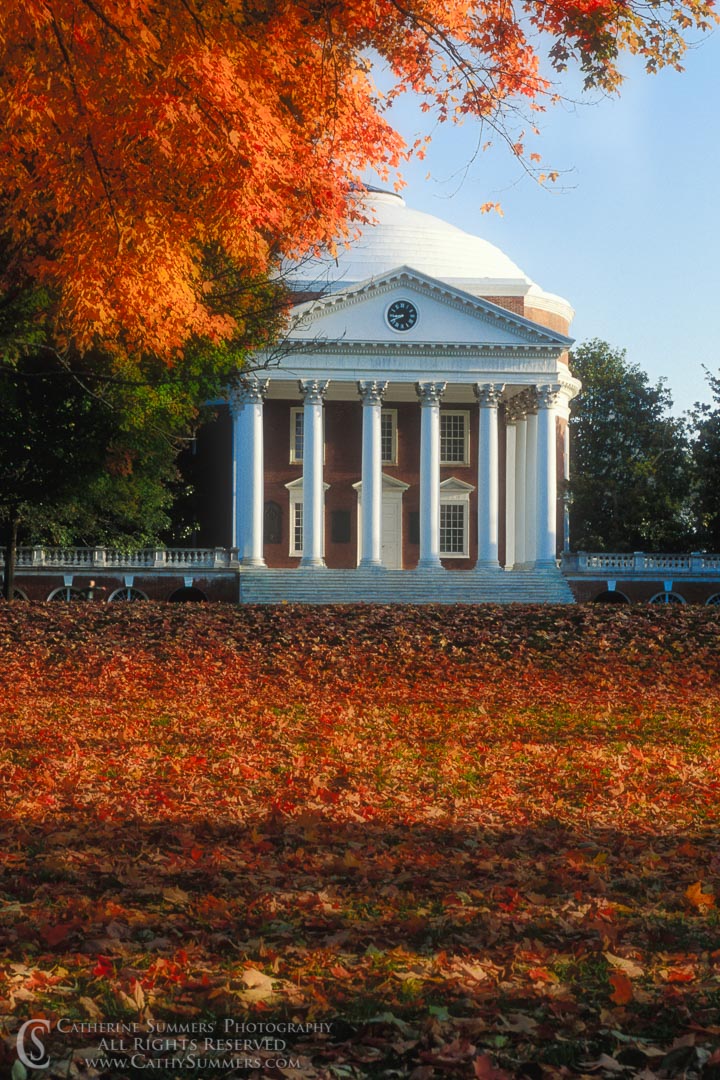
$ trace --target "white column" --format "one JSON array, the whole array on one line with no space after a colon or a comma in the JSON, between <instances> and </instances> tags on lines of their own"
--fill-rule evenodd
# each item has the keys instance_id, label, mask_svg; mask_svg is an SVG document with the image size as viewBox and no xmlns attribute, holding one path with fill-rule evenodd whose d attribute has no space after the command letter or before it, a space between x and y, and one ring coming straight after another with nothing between
<instances>
[{"instance_id":1,"label":"white column","mask_svg":"<svg viewBox=\"0 0 720 1080\"><path fill-rule=\"evenodd\" d=\"M536 557L537 516L537 486L536 482L537 470L538 421L537 406L534 391L532 391L532 398L527 417L527 458L526 469L527 491L526 514L526 563L534 564Z\"/></svg>"},{"instance_id":2,"label":"white column","mask_svg":"<svg viewBox=\"0 0 720 1080\"><path fill-rule=\"evenodd\" d=\"M565 421L563 452L563 473L565 484L565 489L563 495L563 552L570 552L570 495L569 491L570 469L570 439L569 416Z\"/></svg>"},{"instance_id":3,"label":"white column","mask_svg":"<svg viewBox=\"0 0 720 1080\"><path fill-rule=\"evenodd\" d=\"M526 562L526 516L527 494L526 472L527 450L527 415L525 411L526 405L523 393L523 400L518 402L516 429L516 467L515 490L515 566L524 566Z\"/></svg>"},{"instance_id":4,"label":"white column","mask_svg":"<svg viewBox=\"0 0 720 1080\"><path fill-rule=\"evenodd\" d=\"M498 406L504 388L503 384L479 383L473 388L479 404L478 487L478 553L477 568L499 568L498 553L499 523L499 465L498 442Z\"/></svg>"},{"instance_id":5,"label":"white column","mask_svg":"<svg viewBox=\"0 0 720 1080\"><path fill-rule=\"evenodd\" d=\"M556 468L557 464L555 411L559 398L560 386L556 384L538 385L538 435L537 458L537 552L536 565L540 568L556 567L557 527L557 491Z\"/></svg>"},{"instance_id":6,"label":"white column","mask_svg":"<svg viewBox=\"0 0 720 1080\"><path fill-rule=\"evenodd\" d=\"M229 393L229 403L232 420L232 530L231 547L238 550L238 557L242 558L244 544L245 506L244 490L245 472L243 463L246 459L244 440L246 436L246 426L243 422L244 399L239 389L235 388Z\"/></svg>"},{"instance_id":7,"label":"white column","mask_svg":"<svg viewBox=\"0 0 720 1080\"><path fill-rule=\"evenodd\" d=\"M506 436L505 518L505 568L509 570L515 565L516 512L517 436L517 417L516 406L511 400L505 402Z\"/></svg>"},{"instance_id":8,"label":"white column","mask_svg":"<svg viewBox=\"0 0 720 1080\"><path fill-rule=\"evenodd\" d=\"M239 557L245 567L265 567L263 543L264 496L263 415L263 404L268 388L269 379L246 378L241 380L235 395L243 402L235 419L238 439L234 447L234 471L238 484L236 500L236 528Z\"/></svg>"},{"instance_id":9,"label":"white column","mask_svg":"<svg viewBox=\"0 0 720 1080\"><path fill-rule=\"evenodd\" d=\"M440 450L440 402L446 387L446 383L429 382L415 384L421 408L420 487L420 550L419 569L432 569L441 568L439 552Z\"/></svg>"},{"instance_id":10,"label":"white column","mask_svg":"<svg viewBox=\"0 0 720 1080\"><path fill-rule=\"evenodd\" d=\"M361 567L380 567L382 563L381 546L382 528L381 524L382 506L382 461L381 416L383 398L387 388L387 382L363 381L358 383L358 391L362 399L362 439L361 504L362 510Z\"/></svg>"},{"instance_id":11,"label":"white column","mask_svg":"<svg viewBox=\"0 0 720 1080\"><path fill-rule=\"evenodd\" d=\"M310 568L321 568L325 566L323 553L324 505L323 461L324 454L323 423L323 400L330 382L314 380L300 380L299 387L304 399L303 491L303 555L299 567Z\"/></svg>"}]
</instances>

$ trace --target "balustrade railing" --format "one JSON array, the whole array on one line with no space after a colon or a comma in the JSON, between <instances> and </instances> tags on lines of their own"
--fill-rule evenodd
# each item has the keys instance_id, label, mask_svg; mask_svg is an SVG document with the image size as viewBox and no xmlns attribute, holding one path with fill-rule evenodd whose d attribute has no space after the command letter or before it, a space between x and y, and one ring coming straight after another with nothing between
<instances>
[{"instance_id":1,"label":"balustrade railing","mask_svg":"<svg viewBox=\"0 0 720 1080\"><path fill-rule=\"evenodd\" d=\"M649 553L641 552L619 553L594 553L582 552L563 552L561 564L562 570L569 574L603 575L607 573L617 574L631 577L637 575L654 575L671 572L673 575L720 574L720 554L692 553Z\"/></svg>"},{"instance_id":2,"label":"balustrade railing","mask_svg":"<svg viewBox=\"0 0 720 1080\"><path fill-rule=\"evenodd\" d=\"M129 550L101 547L58 547L34 546L17 548L17 569L50 568L88 570L115 569L163 569L172 570L229 568L237 562L237 549L213 548L152 548ZM4 552L0 549L0 566L4 566Z\"/></svg>"},{"instance_id":3,"label":"balustrade railing","mask_svg":"<svg viewBox=\"0 0 720 1080\"><path fill-rule=\"evenodd\" d=\"M46 568L87 571L132 569L148 570L185 571L193 569L218 570L237 566L238 556L237 548L149 548L130 550L101 547L26 546L17 548L17 568L23 571ZM678 575L720 575L720 553L648 553L640 552L618 553L564 552L560 566L565 573L604 576L608 574L624 576L669 574ZM0 567L4 566L4 552L0 548Z\"/></svg>"}]
</instances>

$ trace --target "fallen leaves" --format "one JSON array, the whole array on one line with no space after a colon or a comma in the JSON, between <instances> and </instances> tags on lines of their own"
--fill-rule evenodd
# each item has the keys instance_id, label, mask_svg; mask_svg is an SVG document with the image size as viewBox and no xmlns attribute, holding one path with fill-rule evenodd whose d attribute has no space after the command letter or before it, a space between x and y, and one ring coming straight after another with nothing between
<instances>
[{"instance_id":1,"label":"fallen leaves","mask_svg":"<svg viewBox=\"0 0 720 1080\"><path fill-rule=\"evenodd\" d=\"M718 612L702 610L605 612L594 609L240 609L208 606L192 611L149 605L73 611L36 604L0 608L0 670L3 674L0 810L0 998L12 1032L39 1009L54 1019L73 1008L89 1022L218 1017L329 1019L335 1033L303 1043L302 1076L359 1078L383 1069L418 1078L519 1075L655 1075L671 1053L703 1065L715 1052L720 959L715 892L720 866Z\"/></svg>"}]
</instances>

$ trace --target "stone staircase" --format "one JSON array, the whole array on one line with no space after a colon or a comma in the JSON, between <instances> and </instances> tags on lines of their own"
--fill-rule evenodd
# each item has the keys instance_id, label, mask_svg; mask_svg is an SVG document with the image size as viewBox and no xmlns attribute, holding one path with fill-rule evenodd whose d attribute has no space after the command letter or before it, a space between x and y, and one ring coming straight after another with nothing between
<instances>
[{"instance_id":1,"label":"stone staircase","mask_svg":"<svg viewBox=\"0 0 720 1080\"><path fill-rule=\"evenodd\" d=\"M329 604L366 603L391 604L520 603L561 604L575 603L569 586L559 569L503 571L495 570L448 571L444 570L401 570L262 569L240 569L239 599L241 603L268 604L291 603Z\"/></svg>"}]
</instances>

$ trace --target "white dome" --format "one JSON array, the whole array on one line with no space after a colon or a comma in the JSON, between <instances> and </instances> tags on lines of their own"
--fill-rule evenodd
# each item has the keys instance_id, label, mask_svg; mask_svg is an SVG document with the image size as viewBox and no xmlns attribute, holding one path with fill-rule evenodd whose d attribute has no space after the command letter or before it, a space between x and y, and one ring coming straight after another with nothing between
<instances>
[{"instance_id":1,"label":"white dome","mask_svg":"<svg viewBox=\"0 0 720 1080\"><path fill-rule=\"evenodd\" d=\"M339 246L337 258L309 259L284 268L283 276L292 289L310 291L314 288L335 291L377 277L400 266L407 266L478 296L505 295L525 295L533 284L530 278L497 247L434 216L408 208L403 198L395 193L372 190L365 200L372 222L362 226L362 235L346 248Z\"/></svg>"}]
</instances>

